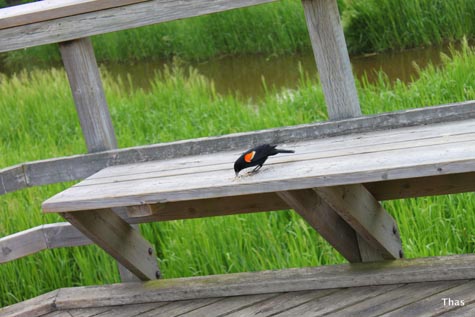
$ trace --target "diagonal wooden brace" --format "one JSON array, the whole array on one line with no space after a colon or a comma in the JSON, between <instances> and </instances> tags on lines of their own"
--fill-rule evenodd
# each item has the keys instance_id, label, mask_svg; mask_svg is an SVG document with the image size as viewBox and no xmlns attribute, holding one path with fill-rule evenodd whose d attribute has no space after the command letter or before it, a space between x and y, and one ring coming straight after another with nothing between
<instances>
[{"instance_id":1,"label":"diagonal wooden brace","mask_svg":"<svg viewBox=\"0 0 475 317\"><path fill-rule=\"evenodd\" d=\"M396 222L384 209L381 205L363 185L358 184L352 185L338 186L315 188L314 190L329 206L355 230L358 235L358 240L363 260L378 260L378 255L384 259L397 259L403 257L401 242Z\"/></svg>"},{"instance_id":2,"label":"diagonal wooden brace","mask_svg":"<svg viewBox=\"0 0 475 317\"><path fill-rule=\"evenodd\" d=\"M117 215L111 209L102 209L100 210L92 210L63 213L62 216L86 236L113 257L142 281L151 280L158 278L160 274L158 268L156 256L152 246L134 229L130 225Z\"/></svg>"},{"instance_id":3,"label":"diagonal wooden brace","mask_svg":"<svg viewBox=\"0 0 475 317\"><path fill-rule=\"evenodd\" d=\"M311 189L306 189L302 190L296 190L281 192L277 193L288 205L302 216L310 225L351 263L362 262L358 246L357 235L355 231L322 199Z\"/></svg>"}]
</instances>

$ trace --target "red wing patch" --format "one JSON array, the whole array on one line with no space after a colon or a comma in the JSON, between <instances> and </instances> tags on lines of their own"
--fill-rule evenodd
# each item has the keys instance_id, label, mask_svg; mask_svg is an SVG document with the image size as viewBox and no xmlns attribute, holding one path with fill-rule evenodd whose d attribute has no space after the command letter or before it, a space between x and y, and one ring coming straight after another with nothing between
<instances>
[{"instance_id":1,"label":"red wing patch","mask_svg":"<svg viewBox=\"0 0 475 317\"><path fill-rule=\"evenodd\" d=\"M245 162L250 163L251 163L251 162L254 157L256 152L255 151L251 151L253 152L250 152L246 154L245 154L244 158Z\"/></svg>"}]
</instances>

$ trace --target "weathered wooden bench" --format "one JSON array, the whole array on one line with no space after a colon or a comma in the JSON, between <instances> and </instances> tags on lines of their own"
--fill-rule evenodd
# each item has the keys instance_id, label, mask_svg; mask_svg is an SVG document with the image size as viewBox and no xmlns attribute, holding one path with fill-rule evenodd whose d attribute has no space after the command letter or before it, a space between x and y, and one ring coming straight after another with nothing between
<instances>
[{"instance_id":1,"label":"weathered wooden bench","mask_svg":"<svg viewBox=\"0 0 475 317\"><path fill-rule=\"evenodd\" d=\"M130 270L142 278L155 278L155 264L146 252L150 247L140 236L132 234L127 223L110 210L119 207L127 207L128 218L137 218L137 222L159 221L286 209L291 208L298 212L350 262L380 259L394 259L404 257L395 220L381 207L378 200L465 191L474 187L475 157L475 118L449 122L435 123L368 132L346 134L286 144L284 148L292 148L296 153L272 157L257 174L248 174L235 178L232 164L241 151L221 152L105 168L76 185L44 202L43 207L44 212L58 212L91 239L106 250ZM358 245L362 241L370 246L364 251Z\"/></svg>"},{"instance_id":2,"label":"weathered wooden bench","mask_svg":"<svg viewBox=\"0 0 475 317\"><path fill-rule=\"evenodd\" d=\"M377 201L382 200L473 191L475 187L475 106L472 102L372 116L362 116L335 0L302 0L303 6L328 109L329 122L125 149L118 149L93 50L89 36L268 2L273 0L197 0L193 1L135 0L100 1L96 0L72 0L68 1L45 1L0 11L0 52L53 43L58 43L69 80L89 154L21 164L0 171L1 194L31 186L81 179L85 180L44 202L44 212L59 212L87 237L107 251L141 280L155 279L159 275L154 250L129 223L136 223L274 210L291 208L298 212L350 262L362 262L401 258L403 253L396 223ZM0 240L3 252L0 256L0 263L47 248L84 244L90 242L68 226L62 224L43 227ZM297 152L293 155L272 157L257 175L234 178L232 164L242 150L264 142L284 144ZM122 278L129 280L125 270ZM138 164L110 167L128 163Z\"/></svg>"}]
</instances>

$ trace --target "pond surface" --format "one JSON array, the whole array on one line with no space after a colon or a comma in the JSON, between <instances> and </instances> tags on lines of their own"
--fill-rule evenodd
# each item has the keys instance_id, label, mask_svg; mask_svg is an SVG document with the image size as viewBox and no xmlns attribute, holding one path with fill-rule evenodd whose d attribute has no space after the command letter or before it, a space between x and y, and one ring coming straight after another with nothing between
<instances>
[{"instance_id":1,"label":"pond surface","mask_svg":"<svg viewBox=\"0 0 475 317\"><path fill-rule=\"evenodd\" d=\"M317 70L312 51L302 54L269 57L260 55L250 55L230 56L218 58L202 63L194 63L184 65L196 68L200 73L214 81L216 89L221 94L231 93L245 99L258 99L264 95L265 91L263 84L264 80L268 88L284 89L297 87L300 76L299 67L307 73L316 75ZM370 82L376 81L378 69L384 71L392 81L400 80L405 82L409 82L418 76L414 63L423 68L429 63L441 65L440 53L449 53L448 47L431 47L403 51L363 56L356 56L351 58L354 73L359 79L366 74ZM149 90L155 72L163 70L165 64L171 65L171 62L143 61L132 64L110 63L101 64L114 76L123 76L128 73L131 77L134 86Z\"/></svg>"},{"instance_id":2,"label":"pond surface","mask_svg":"<svg viewBox=\"0 0 475 317\"><path fill-rule=\"evenodd\" d=\"M206 62L198 63L183 64L184 67L192 67L197 69L199 73L214 81L217 92L221 94L233 94L244 100L259 100L265 93L264 83L270 89L274 88L278 90L296 88L301 76L301 70L310 75L316 77L317 70L313 54L311 51L305 53L281 56L247 55L229 56L216 58ZM441 65L440 53L449 54L448 46L421 48L403 51L352 57L351 61L355 76L359 78L366 76L371 83L377 80L377 73L380 69L385 72L391 81L399 80L409 82L418 77L414 62L422 68L429 63ZM153 61L145 61L126 63L101 63L101 67L106 69L115 78L120 75L124 80L129 74L133 87L149 90L157 71L162 71L166 65L171 66L173 62ZM0 72L11 74L19 70L3 68L0 63Z\"/></svg>"}]
</instances>

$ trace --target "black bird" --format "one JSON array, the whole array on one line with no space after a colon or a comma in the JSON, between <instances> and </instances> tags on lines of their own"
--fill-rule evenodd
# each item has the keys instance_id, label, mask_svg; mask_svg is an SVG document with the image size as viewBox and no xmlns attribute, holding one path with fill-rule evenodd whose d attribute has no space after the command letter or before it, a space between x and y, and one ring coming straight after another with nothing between
<instances>
[{"instance_id":1,"label":"black bird","mask_svg":"<svg viewBox=\"0 0 475 317\"><path fill-rule=\"evenodd\" d=\"M294 151L292 150L277 149L276 147L277 145L266 144L262 144L251 149L245 152L236 160L234 164L234 170L237 177L241 170L249 167L256 166L256 168L251 172L255 172L259 170L265 162L269 156L275 155L279 153L294 153Z\"/></svg>"}]
</instances>

